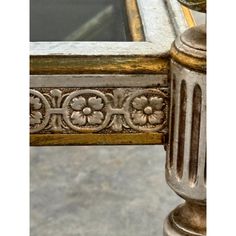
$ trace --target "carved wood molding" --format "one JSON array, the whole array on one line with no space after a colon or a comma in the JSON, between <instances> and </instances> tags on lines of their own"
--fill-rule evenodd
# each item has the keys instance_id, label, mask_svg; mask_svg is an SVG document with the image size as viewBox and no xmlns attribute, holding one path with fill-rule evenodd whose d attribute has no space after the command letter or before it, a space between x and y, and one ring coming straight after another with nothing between
<instances>
[{"instance_id":1,"label":"carved wood molding","mask_svg":"<svg viewBox=\"0 0 236 236\"><path fill-rule=\"evenodd\" d=\"M53 133L66 134L89 133L99 133L103 134L122 133L154 133L152 132L166 133L167 129L168 95L168 87L138 88L45 88L31 88L30 93L30 132L33 134L49 134Z\"/></svg>"}]
</instances>

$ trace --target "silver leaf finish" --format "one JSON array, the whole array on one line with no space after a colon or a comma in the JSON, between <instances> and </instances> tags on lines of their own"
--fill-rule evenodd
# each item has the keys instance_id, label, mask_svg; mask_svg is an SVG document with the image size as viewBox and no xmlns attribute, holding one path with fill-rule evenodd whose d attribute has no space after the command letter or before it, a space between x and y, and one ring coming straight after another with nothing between
<instances>
[{"instance_id":1,"label":"silver leaf finish","mask_svg":"<svg viewBox=\"0 0 236 236\"><path fill-rule=\"evenodd\" d=\"M56 89L46 88L32 88L30 92L30 133L84 133L88 132L103 133L111 133L120 132L124 133L137 132L167 132L168 95L168 88L144 88L140 89L134 88L108 88L92 89L70 88L60 88Z\"/></svg>"}]
</instances>

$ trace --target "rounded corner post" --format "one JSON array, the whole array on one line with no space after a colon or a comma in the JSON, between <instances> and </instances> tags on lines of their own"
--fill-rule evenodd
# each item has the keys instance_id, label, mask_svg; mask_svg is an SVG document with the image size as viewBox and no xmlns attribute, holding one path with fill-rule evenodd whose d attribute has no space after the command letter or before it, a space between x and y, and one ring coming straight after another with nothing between
<instances>
[{"instance_id":1,"label":"rounded corner post","mask_svg":"<svg viewBox=\"0 0 236 236\"><path fill-rule=\"evenodd\" d=\"M185 203L174 209L167 217L164 224L164 236L206 236L206 32L205 25L193 27L187 30L176 39L173 44L171 50L171 65L170 69L171 79L171 86L169 122L169 138L167 147L166 170L166 180L169 186L181 197L185 200ZM202 12L206 12L206 0L177 0L182 4L190 9Z\"/></svg>"}]
</instances>

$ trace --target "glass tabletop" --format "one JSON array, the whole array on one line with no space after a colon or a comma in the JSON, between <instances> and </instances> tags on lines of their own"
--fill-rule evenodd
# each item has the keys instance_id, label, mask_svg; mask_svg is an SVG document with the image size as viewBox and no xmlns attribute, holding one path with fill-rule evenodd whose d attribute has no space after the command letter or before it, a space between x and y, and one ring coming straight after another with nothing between
<instances>
[{"instance_id":1,"label":"glass tabletop","mask_svg":"<svg viewBox=\"0 0 236 236\"><path fill-rule=\"evenodd\" d=\"M106 41L131 41L126 13L125 2L124 0L30 0L30 41Z\"/></svg>"}]
</instances>

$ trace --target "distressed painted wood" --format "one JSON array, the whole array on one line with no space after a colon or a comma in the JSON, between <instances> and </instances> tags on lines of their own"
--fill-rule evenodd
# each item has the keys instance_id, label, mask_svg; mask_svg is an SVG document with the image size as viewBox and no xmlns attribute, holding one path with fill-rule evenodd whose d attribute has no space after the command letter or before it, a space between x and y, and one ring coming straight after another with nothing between
<instances>
[{"instance_id":1,"label":"distressed painted wood","mask_svg":"<svg viewBox=\"0 0 236 236\"><path fill-rule=\"evenodd\" d=\"M164 236L206 236L206 138L206 25L201 25L190 28L179 36L173 44L171 51L171 85L169 125L169 138L167 146L166 171L166 180L169 185L179 196L185 200L185 203L180 205L171 212L166 219L164 225ZM182 3L190 8L202 11L207 1L189 0L178 0Z\"/></svg>"},{"instance_id":2,"label":"distressed painted wood","mask_svg":"<svg viewBox=\"0 0 236 236\"><path fill-rule=\"evenodd\" d=\"M41 141L35 141L36 139L43 140L42 136L50 137L54 140L53 135L61 140L66 140L64 135L69 135L70 142L74 141L74 144L79 144L82 138L74 139L80 134L87 134L86 139L89 145L96 142L101 143L113 144L116 139L116 144L132 143L140 144L141 142L153 144L153 138L156 131L156 143L162 143L167 130L168 94L169 93L167 75L31 75L30 116L30 130L34 137L31 143L40 145ZM142 137L152 132L152 136L148 135L145 141ZM108 138L104 138L106 134ZM136 137L140 137L139 141Z\"/></svg>"},{"instance_id":3,"label":"distressed painted wood","mask_svg":"<svg viewBox=\"0 0 236 236\"><path fill-rule=\"evenodd\" d=\"M112 74L110 73L119 74L148 74L146 73L154 74L159 73L163 74L167 74L169 67L169 55L165 55L162 57L157 58L154 56L117 56L112 55L110 56L63 56L46 55L44 56L31 56L30 61L30 69L32 75L55 74Z\"/></svg>"},{"instance_id":4,"label":"distressed painted wood","mask_svg":"<svg viewBox=\"0 0 236 236\"><path fill-rule=\"evenodd\" d=\"M177 12L181 8L172 2L167 4L164 0L132 0L126 2L129 24L134 42L34 42L30 43L30 79L31 95L30 100L31 114L30 118L31 126L31 145L60 145L85 144L131 144L154 144L162 144L167 132L167 117L169 98L169 85L167 77L169 71L170 57L169 52L171 43L176 38L176 33L187 27L187 22L183 19L183 15L178 15L174 20L176 24L172 22L172 7ZM157 137L154 143L153 136Z\"/></svg>"},{"instance_id":5,"label":"distressed painted wood","mask_svg":"<svg viewBox=\"0 0 236 236\"><path fill-rule=\"evenodd\" d=\"M52 146L75 145L115 145L119 144L120 145L144 145L157 144L161 144L165 143L166 136L161 133L147 133L125 134L113 134L106 135L108 134L43 134L45 135L37 134L30 134L30 140L31 146Z\"/></svg>"},{"instance_id":6,"label":"distressed painted wood","mask_svg":"<svg viewBox=\"0 0 236 236\"><path fill-rule=\"evenodd\" d=\"M72 73L76 74L83 73L117 73L121 74L132 73L168 73L169 65L169 52L170 46L176 36L174 27L178 27L178 24L172 25L171 22L172 16L170 10L172 3L167 6L163 0L137 0L137 4L139 11L141 20L142 24L142 29L144 33L145 42L58 42L30 42L30 74L63 74ZM176 17L174 22L181 22L181 30L187 27L187 23L180 17ZM140 37L140 28L136 20L130 25L137 25L132 27L132 32L136 28L138 37Z\"/></svg>"},{"instance_id":7,"label":"distressed painted wood","mask_svg":"<svg viewBox=\"0 0 236 236\"><path fill-rule=\"evenodd\" d=\"M125 0L126 9L128 20L130 32L131 36L133 41L144 41L145 39L142 24L138 7L137 2L136 0Z\"/></svg>"}]
</instances>

